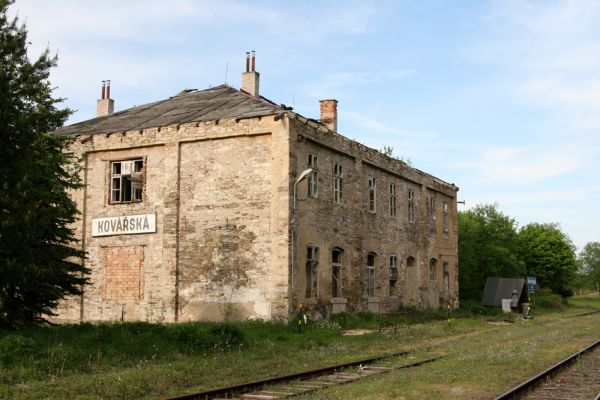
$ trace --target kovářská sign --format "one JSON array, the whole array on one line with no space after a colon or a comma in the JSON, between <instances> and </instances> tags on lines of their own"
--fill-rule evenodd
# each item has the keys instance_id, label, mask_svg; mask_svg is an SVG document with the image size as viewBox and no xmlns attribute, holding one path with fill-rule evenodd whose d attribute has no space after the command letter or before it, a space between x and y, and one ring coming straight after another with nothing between
<instances>
[{"instance_id":1,"label":"kov\u00e1\u0159sk\u00e1 sign","mask_svg":"<svg viewBox=\"0 0 600 400\"><path fill-rule=\"evenodd\" d=\"M140 215L120 216L114 217L96 218L92 219L92 236L96 237L99 236L124 235L134 234L151 233L156 232L156 214L142 214Z\"/></svg>"}]
</instances>

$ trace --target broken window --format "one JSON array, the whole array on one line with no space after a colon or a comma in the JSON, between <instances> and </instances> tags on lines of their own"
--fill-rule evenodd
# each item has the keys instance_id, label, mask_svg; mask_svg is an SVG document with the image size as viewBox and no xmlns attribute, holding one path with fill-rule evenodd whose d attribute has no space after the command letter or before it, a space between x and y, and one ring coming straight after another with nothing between
<instances>
[{"instance_id":1,"label":"broken window","mask_svg":"<svg viewBox=\"0 0 600 400\"><path fill-rule=\"evenodd\" d=\"M429 268L429 279L430 281L434 281L436 280L436 276L437 260L434 258L433 257L430 261Z\"/></svg>"},{"instance_id":2,"label":"broken window","mask_svg":"<svg viewBox=\"0 0 600 400\"><path fill-rule=\"evenodd\" d=\"M396 186L394 183L390 183L389 186L389 211L391 219L396 217L396 203L397 205L396 198Z\"/></svg>"},{"instance_id":3,"label":"broken window","mask_svg":"<svg viewBox=\"0 0 600 400\"><path fill-rule=\"evenodd\" d=\"M431 228L432 232L436 232L436 203L434 195L432 193L432 197L430 199L430 204Z\"/></svg>"},{"instance_id":4,"label":"broken window","mask_svg":"<svg viewBox=\"0 0 600 400\"><path fill-rule=\"evenodd\" d=\"M443 286L445 291L448 292L449 292L449 264L448 262L444 262L443 265Z\"/></svg>"},{"instance_id":5,"label":"broken window","mask_svg":"<svg viewBox=\"0 0 600 400\"><path fill-rule=\"evenodd\" d=\"M374 277L375 269L375 254L373 253L369 253L367 259L367 296L372 297L374 296L375 281Z\"/></svg>"},{"instance_id":6,"label":"broken window","mask_svg":"<svg viewBox=\"0 0 600 400\"><path fill-rule=\"evenodd\" d=\"M448 213L448 204L447 202L443 202L443 215L444 233L446 233L447 234L449 230Z\"/></svg>"},{"instance_id":7,"label":"broken window","mask_svg":"<svg viewBox=\"0 0 600 400\"><path fill-rule=\"evenodd\" d=\"M397 257L395 256L390 256L389 269L390 274L389 285L389 294L390 296L394 294L394 290L396 286L398 279Z\"/></svg>"},{"instance_id":8,"label":"broken window","mask_svg":"<svg viewBox=\"0 0 600 400\"><path fill-rule=\"evenodd\" d=\"M306 272L306 292L305 297L308 298L316 296L317 290L317 283L318 261L318 247L312 246L308 246L307 249Z\"/></svg>"},{"instance_id":9,"label":"broken window","mask_svg":"<svg viewBox=\"0 0 600 400\"><path fill-rule=\"evenodd\" d=\"M334 249L332 252L332 297L342 297L342 283L341 276L342 264L342 249Z\"/></svg>"},{"instance_id":10,"label":"broken window","mask_svg":"<svg viewBox=\"0 0 600 400\"><path fill-rule=\"evenodd\" d=\"M415 198L414 190L410 189L408 191L408 222L410 223L414 223L415 221L415 205L414 196Z\"/></svg>"},{"instance_id":11,"label":"broken window","mask_svg":"<svg viewBox=\"0 0 600 400\"><path fill-rule=\"evenodd\" d=\"M368 191L369 199L368 208L369 212L375 213L376 211L376 178L369 175L368 180Z\"/></svg>"},{"instance_id":12,"label":"broken window","mask_svg":"<svg viewBox=\"0 0 600 400\"><path fill-rule=\"evenodd\" d=\"M111 179L110 194L110 203L121 203L142 202L143 174L144 161L140 159L135 160L115 161L110 164Z\"/></svg>"},{"instance_id":13,"label":"broken window","mask_svg":"<svg viewBox=\"0 0 600 400\"><path fill-rule=\"evenodd\" d=\"M310 197L317 198L318 196L318 158L316 155L308 153L308 168L313 168L313 173L309 175L307 179L308 183L308 194Z\"/></svg>"},{"instance_id":14,"label":"broken window","mask_svg":"<svg viewBox=\"0 0 600 400\"><path fill-rule=\"evenodd\" d=\"M338 204L342 204L343 182L343 169L342 164L334 163L333 171L334 175L333 185L334 203Z\"/></svg>"}]
</instances>

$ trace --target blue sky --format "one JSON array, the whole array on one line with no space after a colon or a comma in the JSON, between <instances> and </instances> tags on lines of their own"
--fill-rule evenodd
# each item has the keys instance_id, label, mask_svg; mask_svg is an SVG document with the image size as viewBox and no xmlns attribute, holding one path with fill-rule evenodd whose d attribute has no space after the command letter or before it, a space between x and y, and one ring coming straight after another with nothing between
<instances>
[{"instance_id":1,"label":"blue sky","mask_svg":"<svg viewBox=\"0 0 600 400\"><path fill-rule=\"evenodd\" d=\"M373 148L392 146L396 155L409 158L414 166L460 187L459 200L467 201L462 210L482 203L495 203L522 226L530 222L558 222L578 247L600 239L600 10L600 0L556 1L320 1L112 1L18 0L10 9L28 24L31 56L37 56L47 46L59 55L59 65L50 76L58 96L66 98L65 104L76 111L69 122L76 122L93 117L102 79L110 79L116 111L168 97L185 88L201 89L225 83L239 88L247 51L255 49L261 80L261 94L279 103L293 105L296 112L318 119L318 99L338 99L339 132Z\"/></svg>"}]
</instances>

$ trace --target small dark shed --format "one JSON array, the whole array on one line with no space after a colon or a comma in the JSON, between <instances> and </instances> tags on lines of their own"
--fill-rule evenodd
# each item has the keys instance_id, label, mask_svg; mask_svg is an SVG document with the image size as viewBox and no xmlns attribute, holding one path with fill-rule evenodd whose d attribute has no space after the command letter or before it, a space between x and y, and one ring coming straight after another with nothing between
<instances>
[{"instance_id":1,"label":"small dark shed","mask_svg":"<svg viewBox=\"0 0 600 400\"><path fill-rule=\"evenodd\" d=\"M523 303L528 301L526 285L526 280L524 279L509 278L489 277L486 282L482 300L482 305L498 306L502 307L502 299L511 299L513 290L516 289L519 297L519 304Z\"/></svg>"}]
</instances>

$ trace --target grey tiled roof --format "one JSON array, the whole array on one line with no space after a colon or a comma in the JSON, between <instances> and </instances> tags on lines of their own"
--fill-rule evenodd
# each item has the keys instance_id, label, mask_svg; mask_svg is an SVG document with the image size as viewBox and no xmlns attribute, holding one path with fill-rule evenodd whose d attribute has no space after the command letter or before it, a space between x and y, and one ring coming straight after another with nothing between
<instances>
[{"instance_id":1,"label":"grey tiled roof","mask_svg":"<svg viewBox=\"0 0 600 400\"><path fill-rule=\"evenodd\" d=\"M135 107L104 116L95 118L60 128L57 133L72 135L119 132L193 122L232 118L247 118L277 114L284 109L262 97L258 98L226 85L221 85L216 87L199 91L183 91L179 94L168 99Z\"/></svg>"}]
</instances>

